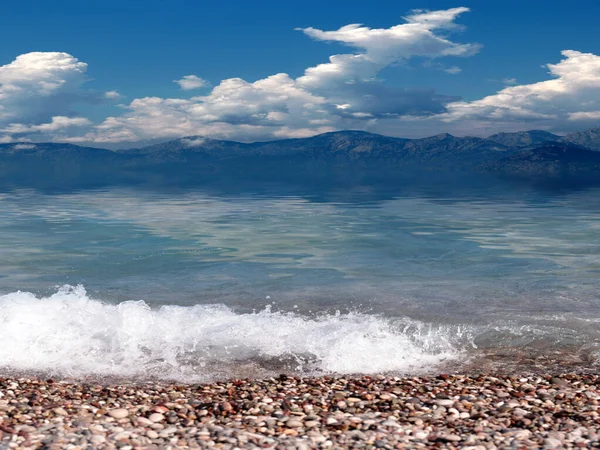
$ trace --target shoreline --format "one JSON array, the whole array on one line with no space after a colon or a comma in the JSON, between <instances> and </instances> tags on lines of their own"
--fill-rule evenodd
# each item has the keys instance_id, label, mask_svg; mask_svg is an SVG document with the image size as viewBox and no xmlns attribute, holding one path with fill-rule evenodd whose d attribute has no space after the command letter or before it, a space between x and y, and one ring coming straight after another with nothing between
<instances>
[{"instance_id":1,"label":"shoreline","mask_svg":"<svg viewBox=\"0 0 600 450\"><path fill-rule=\"evenodd\" d=\"M221 448L225 449L248 448L308 449L313 448L578 448L600 447L600 375L588 373L570 373L559 375L523 375L445 374L426 376L344 376L300 377L283 375L266 379L231 380L189 385L170 382L151 382L124 384L100 384L88 381L56 381L30 377L12 378L0 377L0 449L32 449L93 448L104 449Z\"/></svg>"}]
</instances>

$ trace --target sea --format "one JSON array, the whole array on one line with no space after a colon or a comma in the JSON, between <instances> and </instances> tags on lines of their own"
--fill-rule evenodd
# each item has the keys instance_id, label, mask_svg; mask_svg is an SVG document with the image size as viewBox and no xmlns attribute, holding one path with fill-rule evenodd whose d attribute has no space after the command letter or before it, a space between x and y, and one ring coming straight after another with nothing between
<instances>
[{"instance_id":1,"label":"sea","mask_svg":"<svg viewBox=\"0 0 600 450\"><path fill-rule=\"evenodd\" d=\"M600 350L600 188L551 189L511 184L462 189L425 186L397 188L286 189L276 185L230 191L201 188L107 187L51 191L17 188L0 191L0 374L42 374L47 377L157 379L194 383L227 378L268 377L283 373L302 376L374 374L414 375L445 372L512 371L531 372L595 370Z\"/></svg>"}]
</instances>

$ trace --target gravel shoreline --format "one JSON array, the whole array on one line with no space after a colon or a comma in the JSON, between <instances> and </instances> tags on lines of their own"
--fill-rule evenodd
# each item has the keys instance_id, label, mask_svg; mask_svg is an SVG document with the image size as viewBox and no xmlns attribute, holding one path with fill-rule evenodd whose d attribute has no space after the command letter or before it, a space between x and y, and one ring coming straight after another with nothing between
<instances>
[{"instance_id":1,"label":"gravel shoreline","mask_svg":"<svg viewBox=\"0 0 600 450\"><path fill-rule=\"evenodd\" d=\"M234 380L196 385L183 385L164 382L138 384L102 384L67 382L30 378L0 378L0 449L120 449L219 448L223 449L268 448L283 449L340 448L453 448L476 449L503 448L583 448L600 447L600 376L593 374L565 374L528 376L500 375L447 375L416 377L373 376L300 378L283 375L265 380Z\"/></svg>"}]
</instances>

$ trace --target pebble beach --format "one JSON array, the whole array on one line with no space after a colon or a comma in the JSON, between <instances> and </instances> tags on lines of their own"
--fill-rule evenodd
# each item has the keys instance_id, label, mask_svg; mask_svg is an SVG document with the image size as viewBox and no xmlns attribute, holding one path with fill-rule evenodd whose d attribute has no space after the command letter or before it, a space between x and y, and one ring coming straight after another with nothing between
<instances>
[{"instance_id":1,"label":"pebble beach","mask_svg":"<svg viewBox=\"0 0 600 450\"><path fill-rule=\"evenodd\" d=\"M600 376L594 374L518 375L445 375L418 377L367 376L353 377L295 377L283 375L263 380L231 380L207 384L187 385L163 382L141 383L101 383L46 380L42 378L0 378L0 449L165 449L188 448L243 449L381 448L386 449L416 448L481 449L504 448L600 448Z\"/></svg>"}]
</instances>

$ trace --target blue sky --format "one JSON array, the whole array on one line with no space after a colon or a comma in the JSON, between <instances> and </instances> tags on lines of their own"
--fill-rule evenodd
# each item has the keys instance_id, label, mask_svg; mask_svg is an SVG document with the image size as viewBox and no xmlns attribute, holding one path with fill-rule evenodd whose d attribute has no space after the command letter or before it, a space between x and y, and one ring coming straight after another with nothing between
<instances>
[{"instance_id":1,"label":"blue sky","mask_svg":"<svg viewBox=\"0 0 600 450\"><path fill-rule=\"evenodd\" d=\"M559 132L600 125L600 38L597 32L600 2L590 1L372 1L305 0L301 5L272 0L211 2L197 1L23 1L3 3L0 54L0 141L56 140L118 147L193 134L247 141L309 135L337 129L352 128L408 137L423 136L447 131L460 135L538 128ZM316 79L306 79L306 70L327 63L332 55L348 55L344 63L322 68L340 70L335 79L320 73ZM204 80L204 86L184 90L176 81L188 75ZM330 34L349 24L362 24L365 28ZM430 27L436 11L446 12L442 22ZM409 22L413 25L397 32L377 33ZM286 78L268 79L275 74L286 74ZM247 83L222 83L233 78ZM537 86L552 79L560 83ZM558 65L553 72L547 65Z\"/></svg>"}]
</instances>

